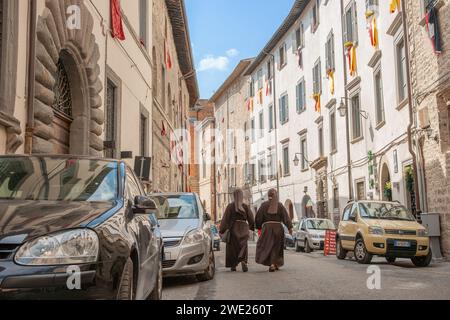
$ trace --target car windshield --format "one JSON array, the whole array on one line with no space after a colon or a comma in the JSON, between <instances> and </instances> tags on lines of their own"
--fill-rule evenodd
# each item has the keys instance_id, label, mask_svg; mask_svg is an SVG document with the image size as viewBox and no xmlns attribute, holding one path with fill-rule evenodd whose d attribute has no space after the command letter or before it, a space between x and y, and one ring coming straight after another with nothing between
<instances>
[{"instance_id":1,"label":"car windshield","mask_svg":"<svg viewBox=\"0 0 450 320\"><path fill-rule=\"evenodd\" d=\"M118 163L98 160L42 157L0 157L0 199L7 200L33 200L107 202L117 199L118 191Z\"/></svg>"},{"instance_id":2,"label":"car windshield","mask_svg":"<svg viewBox=\"0 0 450 320\"><path fill-rule=\"evenodd\" d=\"M335 228L334 223L329 220L319 220L313 219L307 221L307 227L308 229L317 230L334 230Z\"/></svg>"},{"instance_id":3,"label":"car windshield","mask_svg":"<svg viewBox=\"0 0 450 320\"><path fill-rule=\"evenodd\" d=\"M153 196L152 198L156 203L160 210L160 214L159 219L198 219L199 215L196 201L195 196L191 195L170 195L166 196L160 195L162 196Z\"/></svg>"},{"instance_id":4,"label":"car windshield","mask_svg":"<svg viewBox=\"0 0 450 320\"><path fill-rule=\"evenodd\" d=\"M394 203L372 202L368 202L366 203L360 203L360 214L362 218L371 219L381 219L394 220L415 221L414 216L403 206L399 204Z\"/></svg>"}]
</instances>

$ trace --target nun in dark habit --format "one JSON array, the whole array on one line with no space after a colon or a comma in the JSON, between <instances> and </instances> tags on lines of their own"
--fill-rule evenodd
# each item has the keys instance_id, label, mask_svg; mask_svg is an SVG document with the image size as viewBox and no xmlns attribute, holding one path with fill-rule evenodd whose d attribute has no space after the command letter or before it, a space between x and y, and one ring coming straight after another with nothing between
<instances>
[{"instance_id":1,"label":"nun in dark habit","mask_svg":"<svg viewBox=\"0 0 450 320\"><path fill-rule=\"evenodd\" d=\"M256 227L258 230L262 230L261 235L257 243L256 252L256 263L270 267L269 272L274 272L284 265L284 244L285 238L283 224L287 227L290 233L292 233L292 223L289 217L286 209L279 201L278 193L275 189L271 189L268 193L269 200L263 203L259 209L256 216Z\"/></svg>"},{"instance_id":2,"label":"nun in dark habit","mask_svg":"<svg viewBox=\"0 0 450 320\"><path fill-rule=\"evenodd\" d=\"M248 248L249 232L250 230L254 231L254 217L251 210L243 201L244 195L241 189L234 190L234 202L228 205L225 211L220 227L220 233L223 234L229 230L229 240L226 244L226 267L231 269L231 271L236 271L237 266L241 263L243 272L248 272Z\"/></svg>"}]
</instances>

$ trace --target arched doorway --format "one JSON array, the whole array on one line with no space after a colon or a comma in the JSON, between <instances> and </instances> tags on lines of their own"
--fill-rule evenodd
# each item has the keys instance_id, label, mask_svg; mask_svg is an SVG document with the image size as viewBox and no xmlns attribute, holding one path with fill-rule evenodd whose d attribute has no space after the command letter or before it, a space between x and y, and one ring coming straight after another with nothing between
<instances>
[{"instance_id":1,"label":"arched doorway","mask_svg":"<svg viewBox=\"0 0 450 320\"><path fill-rule=\"evenodd\" d=\"M386 163L385 162L382 166L381 173L381 192L382 200L387 201L392 201L392 184L389 169Z\"/></svg>"},{"instance_id":2,"label":"arched doorway","mask_svg":"<svg viewBox=\"0 0 450 320\"><path fill-rule=\"evenodd\" d=\"M292 222L294 218L294 207L292 201L288 199L287 201L286 199L285 206L288 212L289 216Z\"/></svg>"},{"instance_id":3,"label":"arched doorway","mask_svg":"<svg viewBox=\"0 0 450 320\"><path fill-rule=\"evenodd\" d=\"M103 143L101 136L103 132L104 113L100 108L102 104L102 98L100 94L103 89L98 62L100 57L100 52L93 33L94 21L84 3L76 0L66 0L63 6L59 0L47 0L43 12L39 15L36 34L35 94L32 149L32 153L67 153L83 155L102 155ZM80 9L80 17L83 22L81 29L68 30L65 23L66 19L66 8L71 5L77 5Z\"/></svg>"},{"instance_id":4,"label":"arched doorway","mask_svg":"<svg viewBox=\"0 0 450 320\"><path fill-rule=\"evenodd\" d=\"M314 218L316 215L314 211L314 206L311 198L309 195L305 195L302 200L302 214L303 218Z\"/></svg>"}]
</instances>

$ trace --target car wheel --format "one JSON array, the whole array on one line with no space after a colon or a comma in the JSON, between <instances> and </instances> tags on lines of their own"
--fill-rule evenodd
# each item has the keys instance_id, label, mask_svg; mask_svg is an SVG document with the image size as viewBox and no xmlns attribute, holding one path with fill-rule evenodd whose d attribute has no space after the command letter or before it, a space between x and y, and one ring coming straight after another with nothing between
<instances>
[{"instance_id":1,"label":"car wheel","mask_svg":"<svg viewBox=\"0 0 450 320\"><path fill-rule=\"evenodd\" d=\"M356 242L354 250L354 254L356 259L358 263L363 264L368 264L370 263L372 259L372 255L368 252L365 246L364 240L362 238L358 238Z\"/></svg>"},{"instance_id":2,"label":"car wheel","mask_svg":"<svg viewBox=\"0 0 450 320\"><path fill-rule=\"evenodd\" d=\"M149 300L162 300L163 282L163 271L162 262L161 258L159 264L158 277L155 286L154 290L152 292L149 297Z\"/></svg>"},{"instance_id":3,"label":"car wheel","mask_svg":"<svg viewBox=\"0 0 450 320\"><path fill-rule=\"evenodd\" d=\"M348 251L343 248L342 245L341 241L339 238L337 241L336 251L336 255L337 259L342 260L344 260L347 256Z\"/></svg>"},{"instance_id":4,"label":"car wheel","mask_svg":"<svg viewBox=\"0 0 450 320\"><path fill-rule=\"evenodd\" d=\"M390 264L391 264L395 263L396 259L396 257L385 257L386 261Z\"/></svg>"},{"instance_id":5,"label":"car wheel","mask_svg":"<svg viewBox=\"0 0 450 320\"><path fill-rule=\"evenodd\" d=\"M297 239L295 242L295 250L296 252L300 252L301 250L301 246L300 248L299 244Z\"/></svg>"},{"instance_id":6,"label":"car wheel","mask_svg":"<svg viewBox=\"0 0 450 320\"><path fill-rule=\"evenodd\" d=\"M432 253L430 249L429 252L427 256L413 257L411 260L415 266L420 267L425 267L429 266L432 260Z\"/></svg>"},{"instance_id":7,"label":"car wheel","mask_svg":"<svg viewBox=\"0 0 450 320\"><path fill-rule=\"evenodd\" d=\"M313 251L309 244L309 240L307 239L305 239L305 246L304 244L305 252L307 253L311 253Z\"/></svg>"},{"instance_id":8,"label":"car wheel","mask_svg":"<svg viewBox=\"0 0 450 320\"><path fill-rule=\"evenodd\" d=\"M134 286L133 263L130 257L128 259L124 267L124 268L120 283L117 296L117 300L133 300L134 296Z\"/></svg>"},{"instance_id":9,"label":"car wheel","mask_svg":"<svg viewBox=\"0 0 450 320\"><path fill-rule=\"evenodd\" d=\"M197 279L200 281L208 281L213 279L215 274L215 261L214 254L213 250L211 250L209 256L209 263L207 268L204 272L203 274L197 275Z\"/></svg>"}]
</instances>

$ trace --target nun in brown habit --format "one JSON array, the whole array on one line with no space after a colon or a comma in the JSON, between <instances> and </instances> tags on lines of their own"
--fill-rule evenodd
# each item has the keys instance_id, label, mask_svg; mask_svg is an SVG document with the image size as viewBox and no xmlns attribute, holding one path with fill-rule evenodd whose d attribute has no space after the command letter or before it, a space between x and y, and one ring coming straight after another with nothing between
<instances>
[{"instance_id":1,"label":"nun in brown habit","mask_svg":"<svg viewBox=\"0 0 450 320\"><path fill-rule=\"evenodd\" d=\"M268 271L274 272L284 265L284 245L285 237L282 222L292 234L292 223L284 206L279 201L278 194L275 189L271 189L268 193L269 201L264 202L259 209L256 216L256 227L258 230L262 230L261 235L257 243L256 252L256 263L271 267Z\"/></svg>"},{"instance_id":2,"label":"nun in brown habit","mask_svg":"<svg viewBox=\"0 0 450 320\"><path fill-rule=\"evenodd\" d=\"M224 234L228 229L230 234L230 239L226 246L226 267L231 269L231 271L236 271L236 267L241 263L243 272L248 272L248 248L249 230L254 231L254 219L253 214L249 207L245 204L243 202L244 195L242 189L237 189L234 193L234 202L228 205L225 211L220 227L220 233Z\"/></svg>"}]
</instances>

